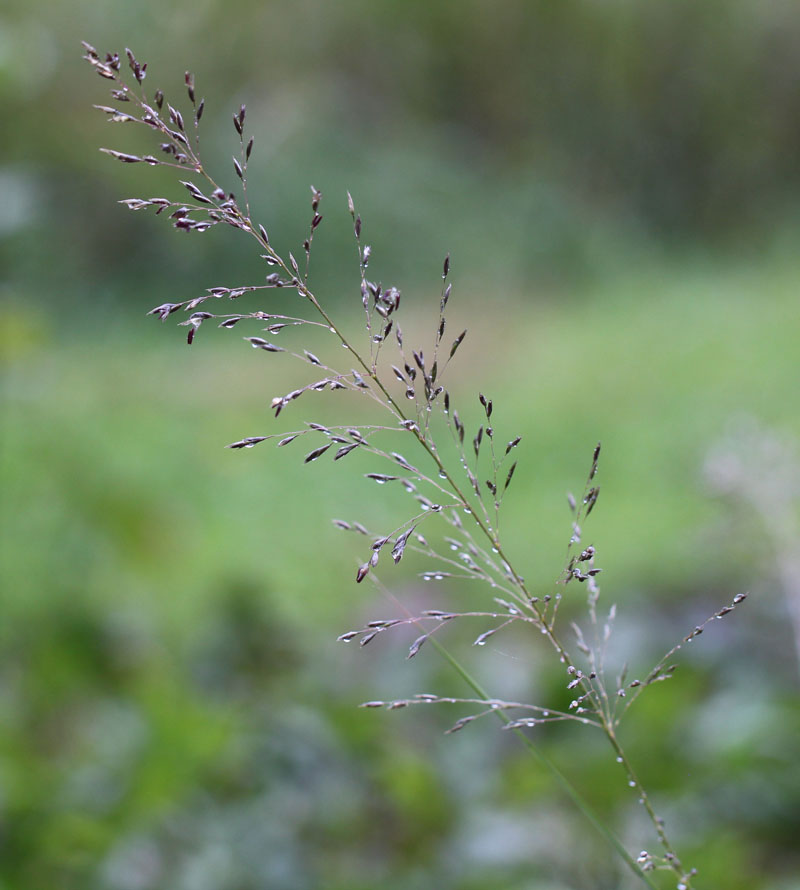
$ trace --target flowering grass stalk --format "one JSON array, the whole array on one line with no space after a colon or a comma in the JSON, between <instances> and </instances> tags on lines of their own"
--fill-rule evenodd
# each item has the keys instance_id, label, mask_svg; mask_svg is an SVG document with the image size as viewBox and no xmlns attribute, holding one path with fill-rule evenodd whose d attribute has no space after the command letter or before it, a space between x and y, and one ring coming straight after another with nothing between
<instances>
[{"instance_id":1,"label":"flowering grass stalk","mask_svg":"<svg viewBox=\"0 0 800 890\"><path fill-rule=\"evenodd\" d=\"M600 614L596 547L584 544L582 526L598 502L599 443L594 449L582 496L569 499L573 521L563 573L554 592L542 595L530 589L498 533L503 499L514 478L520 435L502 442L495 432L494 402L480 393L481 423L468 431L447 388L450 366L468 332L450 333L447 310L452 290L449 255L444 260L437 318L426 350L407 344L398 321L401 291L375 282L369 275L371 248L362 241L362 222L351 196L346 196L356 244L365 337L363 345L352 342L308 283L313 241L322 221L320 191L312 187L309 229L297 257L275 251L267 231L251 214L246 176L255 140L245 137L245 105L232 115L239 148L231 163L241 196L222 187L201 161L199 131L205 101L197 99L193 75L184 76L191 111L187 117L158 90L149 95L143 86L148 68L126 49L133 84L122 76L122 59L84 44L85 58L111 86L111 105L96 106L111 122L139 124L149 128L159 143L158 154L141 156L105 148L100 150L123 163L175 168L182 197L129 198L122 201L129 209L165 215L176 229L200 234L218 225L232 226L251 238L266 267L262 284L213 288L189 300L158 305L148 313L163 320L180 312L191 345L201 327L212 324L227 330L260 326L260 332L242 338L253 348L269 353L284 353L304 365L314 379L271 401L276 417L308 392L346 390L370 401L379 417L377 423L324 425L310 421L284 433L247 436L228 445L233 449L248 449L269 441L282 448L296 440L309 441L304 463L327 459L340 461L357 450L380 460L383 470L366 474L374 483L402 486L413 504L412 513L389 532L373 532L358 522L335 520L337 527L361 537L364 555L356 573L356 583L372 578L380 561L399 563L407 551L415 551L431 562L423 578L477 580L489 588L487 609L461 612L426 609L420 613L371 621L338 637L364 646L391 629L410 625L420 630L407 655L414 658L428 641L455 667L475 695L459 699L423 693L411 698L365 702L363 707L397 709L431 703L468 705L472 713L457 720L447 732L457 732L488 714L501 718L504 729L516 733L646 886L658 888L653 872L670 872L678 890L695 888L695 870L683 864L618 738L619 723L646 688L670 678L675 668L673 656L712 621L726 616L745 598L742 593L683 638L640 678L607 675L606 658L616 607ZM527 732L539 725L567 721L602 733L653 828L656 850L631 854L590 808L567 779L532 742ZM542 639L560 665L573 700L564 708L491 698L438 640L449 624L475 618L486 627L474 641L479 648L504 628L519 624ZM292 315L270 311L218 311L241 297L284 288L298 295L304 310ZM290 330L321 329L353 367L289 344ZM587 623L571 623L569 644L558 613L565 594L579 588L586 592ZM405 453L393 449L402 440Z\"/></svg>"}]
</instances>

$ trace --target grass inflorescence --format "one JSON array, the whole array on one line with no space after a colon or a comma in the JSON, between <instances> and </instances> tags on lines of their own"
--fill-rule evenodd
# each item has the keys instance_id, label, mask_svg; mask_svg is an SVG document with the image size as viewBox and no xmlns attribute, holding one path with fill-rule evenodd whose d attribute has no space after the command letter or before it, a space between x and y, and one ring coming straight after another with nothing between
<instances>
[{"instance_id":1,"label":"grass inflorescence","mask_svg":"<svg viewBox=\"0 0 800 890\"><path fill-rule=\"evenodd\" d=\"M357 257L363 340L354 343L309 283L313 243L323 219L321 190L311 186L309 225L296 254L277 252L265 227L253 219L246 180L255 140L246 135L246 108L242 104L232 117L239 148L232 158L230 175L237 179L237 192L222 186L201 161L199 133L205 102L197 97L194 75L186 72L184 85L190 104L186 115L157 89L150 94L143 88L148 68L126 49L132 84L122 75L123 59L84 44L85 58L111 86L111 105L96 106L111 122L140 124L150 129L159 145L156 154L134 155L115 149L100 149L122 163L175 168L181 197L126 198L121 202L130 209L165 216L177 230L201 234L218 225L233 227L251 239L264 264L264 278L257 284L213 287L188 300L160 304L148 312L163 321L180 312L190 346L209 325L239 333L249 347L271 354L281 353L304 366L307 380L270 401L275 418L308 393L346 391L371 403L375 422L324 424L308 421L280 433L261 431L228 444L231 449L302 444L302 462L340 461L357 451L376 459L381 469L365 474L376 486L393 485L406 492L411 509L389 530L370 530L357 520L334 519L336 527L356 536L360 555L354 581L380 584L377 566L397 564L411 551L428 561L423 580L454 579L482 583L488 590L487 608L460 612L433 608L369 622L338 637L364 646L396 628L413 626L418 632L406 655L413 659L428 642L449 660L476 694L457 698L428 693L385 701L367 701L362 707L394 710L431 704L466 706L471 712L457 719L447 732L458 732L486 716L500 717L504 729L518 734L646 886L656 887L651 873L669 871L678 890L695 888L695 870L681 861L660 816L617 737L620 724L644 690L673 676L677 651L703 633L709 623L727 616L746 598L741 593L678 641L653 667L633 677L626 668L612 676L606 666L617 608L600 609L598 550L585 540L584 525L598 502L600 445L594 447L582 495L568 497L571 521L563 572L548 593L530 589L515 558L508 553L499 530L503 499L514 481L521 436L498 434L494 399L477 392L481 420L472 426L447 385L467 331L450 327L448 310L453 288L449 255L443 259L437 310L426 345L408 343L400 323L401 290L375 281L371 273L372 249L363 239L363 224L352 197L346 195ZM564 777L534 746L529 732L551 722L568 722L604 734L611 748L610 769L622 770L652 826L655 849L634 854L627 850ZM569 703L561 707L491 698L442 645L443 632L455 622L477 622L476 648L513 624L526 629L550 649L562 672ZM292 314L269 310L225 311L232 302L282 288L299 296L301 309ZM564 598L577 592L586 601L586 620L565 624L559 612ZM293 344L300 332L313 330L329 337L330 349Z\"/></svg>"}]
</instances>

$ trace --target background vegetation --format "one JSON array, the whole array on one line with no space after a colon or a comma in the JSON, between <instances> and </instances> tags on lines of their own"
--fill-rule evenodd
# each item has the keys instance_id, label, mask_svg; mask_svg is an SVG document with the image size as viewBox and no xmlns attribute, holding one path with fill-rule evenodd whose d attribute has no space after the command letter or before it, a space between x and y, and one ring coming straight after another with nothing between
<instances>
[{"instance_id":1,"label":"background vegetation","mask_svg":"<svg viewBox=\"0 0 800 890\"><path fill-rule=\"evenodd\" d=\"M191 67L206 101L206 152L227 172L233 137L230 114L244 100L256 141L249 186L275 242L293 247L306 229L309 182L325 192L325 220L315 242L317 291L357 319L360 295L343 191L352 190L374 249L374 274L404 290L404 308L421 328L435 311L441 257L452 253L456 316L471 330L459 354L457 387L466 401L480 388L494 397L498 430L526 437L503 531L534 584L545 587L559 574L568 521L564 492L581 485L594 442L603 440L602 495L590 532L601 556L604 601L621 604L617 652L641 665L742 590L752 596L730 621L710 628L670 682L651 692L628 731L629 748L705 888L796 890L798 867L797 649L790 608L796 552L798 399L800 128L800 13L793 2L500 2L155 2L7 0L0 15L0 278L3 384L0 670L0 887L123 890L359 890L624 888L628 879L511 738L484 725L442 738L454 714L359 712L357 702L421 691L463 691L432 653L406 664L402 636L357 651L333 642L338 633L397 608L351 582L356 555L328 520L339 515L380 526L392 503L345 467L303 466L291 449L225 452L227 441L275 429L268 402L292 387L289 366L245 348L233 333L201 331L190 351L180 331L143 316L158 303L261 277L257 259L228 231L184 239L159 220L131 214L114 201L167 189L173 178L101 157L97 145L135 151L144 134L109 125L89 106L106 101L103 85L80 61L80 38L104 50L130 46L149 63L147 84L181 96L184 70ZM540 741L636 849L650 843L602 745L549 726ZM498 696L559 696L563 680L511 637L471 660L475 673ZM408 567L384 578L403 602L448 607L471 595L458 587L423 585ZM294 420L326 421L331 405L296 407Z\"/></svg>"}]
</instances>

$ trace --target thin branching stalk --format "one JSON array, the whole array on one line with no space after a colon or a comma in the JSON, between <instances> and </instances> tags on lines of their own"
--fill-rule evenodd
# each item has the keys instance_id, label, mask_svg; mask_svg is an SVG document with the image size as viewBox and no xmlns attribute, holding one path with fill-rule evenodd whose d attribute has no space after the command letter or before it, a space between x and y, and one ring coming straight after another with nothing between
<instances>
[{"instance_id":1,"label":"thin branching stalk","mask_svg":"<svg viewBox=\"0 0 800 890\"><path fill-rule=\"evenodd\" d=\"M222 330L261 322L268 337L244 336L250 347L269 353L283 353L313 370L317 379L271 401L276 416L309 391L344 390L367 398L390 419L378 423L322 425L310 421L290 432L243 437L227 447L244 449L277 439L278 448L309 437L313 447L302 458L308 464L330 453L336 462L358 449L390 469L365 475L377 484L400 484L415 502L414 511L387 533L374 533L358 522L335 520L336 526L369 539L369 556L357 567L356 582L372 576L383 553L397 564L409 549L434 562L422 578L472 580L488 585L496 608L459 612L429 609L420 614L373 621L338 638L366 645L389 629L413 625L419 632L407 655L414 658L428 639L478 697L458 698L424 694L408 699L364 704L396 710L410 705L460 703L478 711L458 720L449 732L457 731L492 713L526 745L642 883L655 889L651 871L671 871L678 890L694 890L694 870L684 866L618 738L620 721L645 688L672 677L674 655L712 622L730 613L745 597L741 593L680 641L641 679L627 680L627 668L613 683L606 677L605 662L616 609L600 617L595 546L584 546L582 527L598 501L599 444L594 448L585 487L579 500L569 495L572 522L563 571L554 593L539 595L530 589L499 534L502 500L514 477L519 435L501 447L496 440L493 400L479 393L482 421L470 435L445 384L449 367L467 332L449 338L447 308L452 291L449 254L444 259L432 354L406 345L397 317L402 293L369 279L371 247L363 242L362 221L348 192L347 205L353 226L367 346L363 347L349 338L310 283L311 255L315 234L322 221L320 190L311 186L311 218L300 261L290 252L284 256L273 247L266 228L252 218L246 175L255 141L245 136L245 105L232 115L239 151L231 160L244 202L220 186L201 162L199 129L205 101L196 101L194 75L187 73L184 80L193 113L189 130L179 109L167 102L159 89L149 98L143 86L147 67L125 50L136 86L123 79L119 55L102 55L85 43L85 58L111 86L112 106L96 106L114 123L133 122L152 129L160 141L160 155L137 156L106 148L100 150L122 162L176 168L188 179L178 179L190 200L130 198L121 202L131 209L166 213L176 229L200 234L221 223L252 237L268 270L263 284L210 288L202 295L177 303L164 303L149 312L163 321L176 312L186 313L187 343L192 344L200 327L214 321ZM532 741L526 731L551 722L572 722L602 731L653 828L660 854L643 851L635 859L562 773ZM519 625L544 638L564 672L565 686L574 696L566 709L492 698L438 639L451 622L471 620L492 624L474 640L477 647L510 625ZM262 311L217 314L197 307L282 288L296 292L312 316ZM292 349L273 342L306 327L328 331L354 364L349 370L304 348ZM565 591L584 588L590 629L573 622L574 645L567 646L557 617ZM415 446L410 459L382 443L397 435ZM385 354L395 347L395 363Z\"/></svg>"}]
</instances>

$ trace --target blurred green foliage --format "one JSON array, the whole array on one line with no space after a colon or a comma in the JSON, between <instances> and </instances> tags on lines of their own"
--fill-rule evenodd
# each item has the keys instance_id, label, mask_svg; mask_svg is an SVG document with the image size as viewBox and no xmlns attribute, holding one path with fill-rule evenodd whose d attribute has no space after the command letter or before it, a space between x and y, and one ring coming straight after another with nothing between
<instances>
[{"instance_id":1,"label":"blurred green foliage","mask_svg":"<svg viewBox=\"0 0 800 890\"><path fill-rule=\"evenodd\" d=\"M563 492L580 486L594 442L603 439L602 497L590 527L603 569L603 602L620 602L615 651L639 669L742 589L749 603L685 652L676 679L651 691L633 712L625 739L688 861L699 866L703 887L798 890L797 662L773 546L754 513L714 497L700 473L709 448L741 414L798 438L797 382L800 15L795 3L705 2L435 2L157 3L8 1L0 14L0 99L3 115L0 220L3 385L0 672L0 888L85 890L361 890L627 888L630 881L515 742L486 724L443 737L459 711L359 712L357 702L425 691L464 692L431 651L407 664L402 633L359 650L332 643L337 633L400 608L351 582L359 546L329 526L334 515L392 528L403 499L360 478L367 464L301 466L297 448L226 452L220 446L239 437L342 416L327 399L293 406L276 426L267 406L296 381L285 361L244 349L236 333L202 330L190 351L180 331L141 316L158 303L262 277L258 259L229 231L182 238L161 220L115 206L117 199L176 190L163 171L125 167L97 154L96 147L145 148L147 134L109 125L89 106L107 101L104 86L79 59L82 37L103 50L132 46L149 64L147 85L180 100L184 70L191 67L207 100L205 150L224 175L234 143L230 114L244 100L257 142L249 181L257 210L280 249L294 249L307 225L309 181L326 192L313 266L320 294L358 322L357 270L343 195L350 188L364 217L376 275L403 288L408 332L429 329L443 253L453 254L452 323L470 328L451 385L469 421L479 387L495 399L498 435L524 434L524 453L506 508L504 533L534 586L546 590L559 573L568 521ZM601 741L553 726L540 742L636 850L653 844ZM551 701L564 693L561 673L513 634L469 661L492 694ZM409 558L384 579L410 608L483 602L481 591L421 583ZM464 651L475 636L453 629L452 647Z\"/></svg>"},{"instance_id":2,"label":"blurred green foliage","mask_svg":"<svg viewBox=\"0 0 800 890\"><path fill-rule=\"evenodd\" d=\"M110 202L173 180L123 166L95 154L98 144L143 145L149 135L109 125L86 105L106 100L101 81L92 84L73 49L82 38L109 50L128 44L150 64L148 85L182 101L182 72L191 67L207 103L207 152L226 171L234 135L229 111L247 101L258 148L251 183L260 214L282 245L306 224L303 196L311 179L338 203L347 187L357 199L390 278L401 276L406 286L428 280L446 241L466 278L520 285L534 280L560 283L615 267L619 248L656 251L698 243L760 252L776 237L776 227L797 222L800 12L792 1L758 5L742 0L643 4L627 1L502 2L488 15L472 0L319 3L315 0L286 3L140 3L134 12L116 0L40 0L36 6L11 0L4 6L0 52L0 98L5 108L2 227L6 232L0 262L38 295L59 307L102 289L109 301L182 282L187 290L206 286L226 258L232 268L247 266L246 253L236 238L212 237L176 250L155 220L129 219ZM346 226L333 226L319 252L331 261L327 280L339 284L352 279Z\"/></svg>"}]
</instances>

